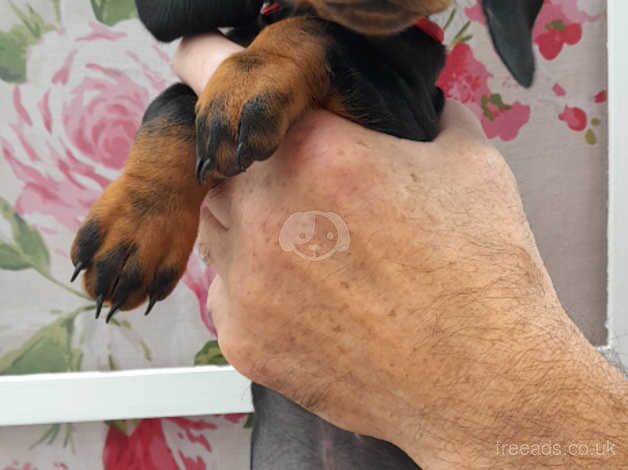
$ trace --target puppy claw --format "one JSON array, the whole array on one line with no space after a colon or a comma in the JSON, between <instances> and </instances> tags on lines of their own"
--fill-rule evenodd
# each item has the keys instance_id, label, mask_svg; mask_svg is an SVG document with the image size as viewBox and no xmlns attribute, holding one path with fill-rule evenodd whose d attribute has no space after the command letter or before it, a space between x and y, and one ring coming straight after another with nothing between
<instances>
[{"instance_id":1,"label":"puppy claw","mask_svg":"<svg viewBox=\"0 0 628 470\"><path fill-rule=\"evenodd\" d=\"M214 169L215 169L214 159L200 160L199 158L196 165L196 176L197 180L200 185L204 185L206 182L208 173Z\"/></svg>"},{"instance_id":2,"label":"puppy claw","mask_svg":"<svg viewBox=\"0 0 628 470\"><path fill-rule=\"evenodd\" d=\"M120 308L120 305L114 305L111 309L107 316L106 320L106 324L109 324L112 319L116 313L117 313Z\"/></svg>"},{"instance_id":3,"label":"puppy claw","mask_svg":"<svg viewBox=\"0 0 628 470\"><path fill-rule=\"evenodd\" d=\"M96 301L96 308L95 319L99 319L102 309L104 301L104 296L101 294L97 296Z\"/></svg>"},{"instance_id":4,"label":"puppy claw","mask_svg":"<svg viewBox=\"0 0 628 470\"><path fill-rule=\"evenodd\" d=\"M155 297L150 297L149 300L148 306L144 314L146 316L148 316L151 312L153 308L157 302L157 298Z\"/></svg>"},{"instance_id":5,"label":"puppy claw","mask_svg":"<svg viewBox=\"0 0 628 470\"><path fill-rule=\"evenodd\" d=\"M205 163L202 157L199 153L197 153L196 160L195 169L195 173L197 181L201 184L201 179L202 169Z\"/></svg>"},{"instance_id":6,"label":"puppy claw","mask_svg":"<svg viewBox=\"0 0 628 470\"><path fill-rule=\"evenodd\" d=\"M254 159L250 151L248 146L244 142L240 142L237 147L236 152L236 156L240 172L244 172L253 162Z\"/></svg>"},{"instance_id":7,"label":"puppy claw","mask_svg":"<svg viewBox=\"0 0 628 470\"><path fill-rule=\"evenodd\" d=\"M80 273L85 267L85 264L81 261L80 261L75 265L75 269L71 277L70 282L74 282Z\"/></svg>"}]
</instances>

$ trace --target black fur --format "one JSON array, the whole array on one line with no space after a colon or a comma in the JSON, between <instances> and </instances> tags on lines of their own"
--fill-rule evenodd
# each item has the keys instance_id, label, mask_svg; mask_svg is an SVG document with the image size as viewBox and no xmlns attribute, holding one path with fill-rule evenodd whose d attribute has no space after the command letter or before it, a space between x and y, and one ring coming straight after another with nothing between
<instances>
[{"instance_id":1,"label":"black fur","mask_svg":"<svg viewBox=\"0 0 628 470\"><path fill-rule=\"evenodd\" d=\"M489 27L492 39L496 49L502 60L516 80L525 87L531 86L534 77L535 65L531 34L533 26L543 4L543 0L483 0L483 8Z\"/></svg>"},{"instance_id":2,"label":"black fur","mask_svg":"<svg viewBox=\"0 0 628 470\"><path fill-rule=\"evenodd\" d=\"M275 93L270 95L260 95L250 100L244 105L241 116L240 127L238 133L240 137L237 148L238 166L242 171L248 167L254 160L262 161L268 158L274 153L277 148L274 144L266 146L260 145L255 138L256 135L265 134L277 134L280 126L280 121L278 116L269 111L268 102L272 100L273 103L283 106L289 105L293 98L289 95L280 95ZM250 137L243 140L242 136Z\"/></svg>"},{"instance_id":3,"label":"black fur","mask_svg":"<svg viewBox=\"0 0 628 470\"><path fill-rule=\"evenodd\" d=\"M92 220L85 224L81 229L77 235L77 248L76 252L72 253L72 261L75 266L80 264L85 268L102 243L102 231L99 225L96 221Z\"/></svg>"},{"instance_id":4,"label":"black fur","mask_svg":"<svg viewBox=\"0 0 628 470\"><path fill-rule=\"evenodd\" d=\"M192 35L207 32L220 27L236 27L254 23L259 14L263 0L136 0L137 11L142 22L158 40L168 42L184 35Z\"/></svg>"},{"instance_id":5,"label":"black fur","mask_svg":"<svg viewBox=\"0 0 628 470\"><path fill-rule=\"evenodd\" d=\"M143 125L155 119L160 118L168 122L173 123L180 124L185 127L189 125L193 128L195 120L194 109L197 100L197 96L189 86L181 83L178 83L171 86L159 95L148 107L144 114L142 124Z\"/></svg>"},{"instance_id":6,"label":"black fur","mask_svg":"<svg viewBox=\"0 0 628 470\"><path fill-rule=\"evenodd\" d=\"M129 256L137 249L129 244L122 244L113 249L101 260L97 261L97 269L98 275L96 281L96 287L95 291L97 296L106 296L111 293L117 284L118 274Z\"/></svg>"},{"instance_id":7,"label":"black fur","mask_svg":"<svg viewBox=\"0 0 628 470\"><path fill-rule=\"evenodd\" d=\"M252 438L251 459L252 467L256 470L323 470L327 469L342 470L415 470L420 469L404 452L391 444L344 431L318 418L279 394L261 386L254 384L252 388L254 405L256 411Z\"/></svg>"},{"instance_id":8,"label":"black fur","mask_svg":"<svg viewBox=\"0 0 628 470\"><path fill-rule=\"evenodd\" d=\"M351 115L356 117L356 121L368 128L399 137L419 141L431 141L437 135L439 117L444 104L443 94L435 85L437 77L444 64L445 52L444 47L417 28L411 28L394 37L366 38L336 25L329 25L329 30L335 41L328 54L329 67L332 72L332 84L344 101L344 105Z\"/></svg>"},{"instance_id":9,"label":"black fur","mask_svg":"<svg viewBox=\"0 0 628 470\"><path fill-rule=\"evenodd\" d=\"M149 300L155 299L159 301L165 299L175 287L181 273L172 268L165 268L158 272L148 289Z\"/></svg>"},{"instance_id":10,"label":"black fur","mask_svg":"<svg viewBox=\"0 0 628 470\"><path fill-rule=\"evenodd\" d=\"M111 302L112 306L120 306L124 304L133 292L142 287L143 279L144 277L137 263L136 262L126 263L123 271L119 275L117 283L111 296Z\"/></svg>"}]
</instances>

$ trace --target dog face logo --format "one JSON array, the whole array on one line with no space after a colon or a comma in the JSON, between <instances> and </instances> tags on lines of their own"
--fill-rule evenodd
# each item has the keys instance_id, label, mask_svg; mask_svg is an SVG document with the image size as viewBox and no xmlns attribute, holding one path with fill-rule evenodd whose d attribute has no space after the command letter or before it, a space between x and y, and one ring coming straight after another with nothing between
<instances>
[{"instance_id":1,"label":"dog face logo","mask_svg":"<svg viewBox=\"0 0 628 470\"><path fill-rule=\"evenodd\" d=\"M289 216L282 227L279 238L279 242L282 249L287 252L294 252L302 258L315 261L327 259L335 253L347 251L350 245L350 236L348 228L342 219L336 213L315 211L293 213Z\"/></svg>"}]
</instances>

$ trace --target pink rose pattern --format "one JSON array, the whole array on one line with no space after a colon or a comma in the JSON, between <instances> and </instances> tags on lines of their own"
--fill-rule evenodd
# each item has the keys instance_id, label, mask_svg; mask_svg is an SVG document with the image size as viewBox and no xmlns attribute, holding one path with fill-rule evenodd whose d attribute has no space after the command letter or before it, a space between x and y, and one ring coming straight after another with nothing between
<instances>
[{"instance_id":1,"label":"pink rose pattern","mask_svg":"<svg viewBox=\"0 0 628 470\"><path fill-rule=\"evenodd\" d=\"M490 138L499 138L505 141L509 141L516 138L522 126L528 122L530 117L530 107L517 102L506 104L499 93L494 93L489 89L488 82L492 76L487 70L485 66L475 58L472 48L465 42L457 42L448 56L445 68L439 79L438 84L449 98L465 103L480 119L486 134Z\"/></svg>"},{"instance_id":2,"label":"pink rose pattern","mask_svg":"<svg viewBox=\"0 0 628 470\"><path fill-rule=\"evenodd\" d=\"M485 65L476 58L474 50L469 43L473 36L467 33L468 23L455 35L450 43L450 51L445 69L440 78L439 84L448 97L466 104L480 119L487 136L492 139L497 138L503 141L511 141L517 138L521 130L530 120L532 111L530 105L515 101L505 101L500 91L495 92L491 88L495 82L493 74L489 73ZM577 0L546 0L533 30L533 41L540 55L535 88L541 94L540 86L544 85L544 61L555 61L565 49L576 45L583 39L584 24L599 21L603 14L592 15L581 9ZM594 145L597 141L593 128L600 125L600 116L605 110L598 106L592 112L598 116L588 120L586 111L576 106L570 106L565 102L557 118L567 124L568 128L576 132L586 132L586 142ZM484 26L486 21L479 1L474 1L464 9L468 21ZM595 96L591 97L588 104L602 104L606 102L606 90L596 90ZM555 97L567 97L568 93L561 84L554 82L550 89ZM512 80L508 77L499 76L503 80L497 87L506 90L512 87Z\"/></svg>"},{"instance_id":3,"label":"pink rose pattern","mask_svg":"<svg viewBox=\"0 0 628 470\"><path fill-rule=\"evenodd\" d=\"M107 433L103 457L103 465L106 470L131 469L148 469L175 470L182 468L189 470L206 470L207 454L211 454L212 448L207 433L217 429L217 424L201 419L171 418L169 419L146 419L139 422L133 431L128 434L114 426L110 426ZM187 443L197 447L197 451L192 455L185 452L175 443L169 443L164 430L164 423L173 424L176 429L173 438Z\"/></svg>"},{"instance_id":4,"label":"pink rose pattern","mask_svg":"<svg viewBox=\"0 0 628 470\"><path fill-rule=\"evenodd\" d=\"M82 24L69 24L47 33L29 51L29 61L37 63L23 85L0 83L0 90L9 102L0 113L4 124L0 130L0 158L7 167L1 178L16 179L11 191L0 188L0 196L12 203L18 213L40 230L53 256L53 265L67 263L68 244L90 205L121 169L146 106L157 93L174 80L168 66L169 56L162 46L154 45L135 20L123 21L110 27L90 18ZM501 143L543 137L522 135L532 120L555 121L554 127L547 123L547 137L562 129L583 136L583 145L594 145L605 115L607 96L604 83L586 92L552 73L553 62L576 61L579 45L590 34L588 26L602 22L604 1L546 0L532 35L540 67L532 91L522 91L511 79L490 48L476 46L488 44L482 10L477 0L460 0L455 18L446 30L449 57L439 82L447 97L464 103L478 116L488 137ZM223 417L147 419L121 426L103 424L102 445L60 451L52 447L10 446L12 454L0 451L0 470L72 469L91 460L90 469L101 466L104 470L246 468L246 459L232 456L248 452L248 431L242 431L247 415L227 415ZM214 330L205 307L207 288L214 274L195 257L191 258L182 288L196 300L197 314L210 335ZM599 4L595 14L585 7L591 3ZM603 45L605 37L593 38ZM38 438L35 427L31 443Z\"/></svg>"},{"instance_id":5,"label":"pink rose pattern","mask_svg":"<svg viewBox=\"0 0 628 470\"><path fill-rule=\"evenodd\" d=\"M67 235L76 231L88 210L104 189L122 169L145 110L151 99L168 85L169 81L163 77L163 71L168 69L168 55L156 49L150 64L134 52L133 31L111 31L101 24L89 23L88 31L73 35L66 29L43 39L41 46L44 50L60 44L66 48L64 58L56 69L50 68L49 86L13 86L12 99L16 116L10 124L11 131L8 136L0 133L0 150L17 177L24 185L15 203L16 210L27 219L35 214L44 214L53 218L55 223L42 228L52 233L64 232L60 241L52 244L57 252L66 254L69 247ZM204 293L212 277L196 259L196 270L186 275L184 280L198 299L200 315L208 327ZM120 54L115 64L99 63L90 48L107 48ZM173 81L174 77L169 73L165 76ZM23 98L28 93L28 102Z\"/></svg>"}]
</instances>

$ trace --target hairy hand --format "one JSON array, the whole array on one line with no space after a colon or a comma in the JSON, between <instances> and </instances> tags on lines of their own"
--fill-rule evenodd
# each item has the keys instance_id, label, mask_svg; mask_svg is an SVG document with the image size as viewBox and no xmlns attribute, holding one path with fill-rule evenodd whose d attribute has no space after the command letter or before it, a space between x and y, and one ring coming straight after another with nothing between
<instances>
[{"instance_id":1,"label":"hairy hand","mask_svg":"<svg viewBox=\"0 0 628 470\"><path fill-rule=\"evenodd\" d=\"M219 274L210 289L208 305L212 313L223 353L236 368L258 383L273 388L342 428L392 441L429 468L493 465L500 440L528 439L551 436L567 439L566 422L572 431L585 416L588 428L582 438L593 438L593 431L603 432L604 415L625 398L625 382L597 356L562 310L528 227L513 175L501 155L486 143L478 123L463 106L449 102L445 109L440 136L432 144L411 142L372 132L323 111L310 112L293 127L274 157L249 169L246 173L216 186L203 210L199 245ZM187 42L176 64L180 74L200 90L212 60L196 61L199 42ZM610 379L619 385L611 400L600 398L595 389ZM566 391L586 398L575 402L566 400ZM590 369L583 375L580 360Z\"/></svg>"}]
</instances>

